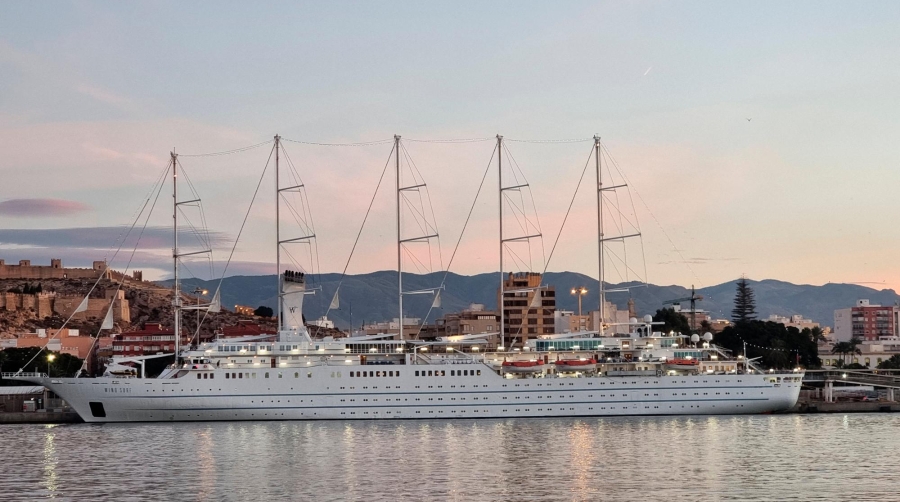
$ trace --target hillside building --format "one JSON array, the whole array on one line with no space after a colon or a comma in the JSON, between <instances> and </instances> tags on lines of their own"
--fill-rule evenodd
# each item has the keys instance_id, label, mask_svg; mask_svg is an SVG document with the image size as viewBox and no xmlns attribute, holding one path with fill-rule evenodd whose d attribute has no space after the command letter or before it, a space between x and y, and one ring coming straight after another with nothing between
<instances>
[{"instance_id":1,"label":"hillside building","mask_svg":"<svg viewBox=\"0 0 900 502\"><path fill-rule=\"evenodd\" d=\"M527 272L525 273L510 273L504 282L502 302L498 288L498 305L502 305L505 328L504 336L510 348L518 346L524 346L526 340L534 338L542 334L553 334L555 329L556 292L554 286L541 286L542 280L542 274ZM535 300L536 294L540 297Z\"/></svg>"},{"instance_id":2,"label":"hillside building","mask_svg":"<svg viewBox=\"0 0 900 502\"><path fill-rule=\"evenodd\" d=\"M811 329L815 327L820 327L819 323L813 321L805 318L801 315L797 314L788 317L773 314L768 317L767 321L783 324L786 327L794 327L801 331L808 328Z\"/></svg>"},{"instance_id":3,"label":"hillside building","mask_svg":"<svg viewBox=\"0 0 900 502\"><path fill-rule=\"evenodd\" d=\"M855 307L834 310L834 339L839 342L844 341L849 341L853 338L868 341L874 341L896 337L900 337L900 309L895 306L884 306L871 304L868 299L859 299Z\"/></svg>"}]
</instances>

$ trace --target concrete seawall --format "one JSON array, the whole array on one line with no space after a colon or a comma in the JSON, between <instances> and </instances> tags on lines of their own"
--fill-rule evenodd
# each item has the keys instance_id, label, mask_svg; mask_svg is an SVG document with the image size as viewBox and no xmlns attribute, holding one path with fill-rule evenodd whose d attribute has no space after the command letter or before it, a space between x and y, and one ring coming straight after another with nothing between
<instances>
[{"instance_id":1,"label":"concrete seawall","mask_svg":"<svg viewBox=\"0 0 900 502\"><path fill-rule=\"evenodd\" d=\"M67 423L83 423L82 419L74 412L2 412L0 415L0 424L44 424Z\"/></svg>"},{"instance_id":2,"label":"concrete seawall","mask_svg":"<svg viewBox=\"0 0 900 502\"><path fill-rule=\"evenodd\" d=\"M811 401L807 402L800 402L786 413L850 413L883 412L900 412L900 403L896 402L880 401L858 402L835 402L829 403L822 401Z\"/></svg>"}]
</instances>

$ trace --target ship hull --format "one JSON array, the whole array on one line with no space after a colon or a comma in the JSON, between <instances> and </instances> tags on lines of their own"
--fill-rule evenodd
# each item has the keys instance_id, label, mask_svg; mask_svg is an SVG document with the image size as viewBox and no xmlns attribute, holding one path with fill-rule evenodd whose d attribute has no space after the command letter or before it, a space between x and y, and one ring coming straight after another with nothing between
<instances>
[{"instance_id":1,"label":"ship hull","mask_svg":"<svg viewBox=\"0 0 900 502\"><path fill-rule=\"evenodd\" d=\"M365 371L372 376L358 376L366 366L329 366L271 369L215 369L213 378L195 379L193 374L175 379L103 378L62 379L41 377L16 377L48 387L72 406L85 422L235 421L240 420L321 420L487 418L661 415L755 414L788 410L796 404L801 383L797 373L786 377L784 382L775 383L775 376L754 374L624 377L593 376L576 378L504 378L483 364L471 364L463 376L452 376L447 365L395 366L393 371Z\"/></svg>"}]
</instances>

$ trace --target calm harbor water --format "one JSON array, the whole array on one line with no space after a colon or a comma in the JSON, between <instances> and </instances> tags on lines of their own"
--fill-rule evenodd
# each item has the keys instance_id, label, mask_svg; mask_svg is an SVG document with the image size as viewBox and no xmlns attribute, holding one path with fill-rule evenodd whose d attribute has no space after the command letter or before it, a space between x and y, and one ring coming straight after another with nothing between
<instances>
[{"instance_id":1,"label":"calm harbor water","mask_svg":"<svg viewBox=\"0 0 900 502\"><path fill-rule=\"evenodd\" d=\"M863 414L637 418L354 422L266 422L74 425L0 425L0 500L8 501L53 498L61 500L384 500L664 500L704 501L733 500L896 500L900 477L896 456L900 448L900 414Z\"/></svg>"}]
</instances>

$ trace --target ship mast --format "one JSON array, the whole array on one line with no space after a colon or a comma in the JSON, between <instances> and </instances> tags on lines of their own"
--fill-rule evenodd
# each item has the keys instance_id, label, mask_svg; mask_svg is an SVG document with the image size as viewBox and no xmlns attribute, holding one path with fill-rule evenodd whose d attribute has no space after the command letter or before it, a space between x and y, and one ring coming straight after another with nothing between
<instances>
[{"instance_id":1,"label":"ship mast","mask_svg":"<svg viewBox=\"0 0 900 502\"><path fill-rule=\"evenodd\" d=\"M403 242L401 232L401 181L399 149L400 135L394 135L395 165L396 189L396 209L397 243L398 297L399 315L398 320L399 340L404 340L403 325L403 298L402 275L402 248Z\"/></svg>"},{"instance_id":2,"label":"ship mast","mask_svg":"<svg viewBox=\"0 0 900 502\"><path fill-rule=\"evenodd\" d=\"M280 193L279 162L280 136L276 134L274 137L275 155L275 187L276 203L275 207L276 213L276 279L277 283L276 296L277 310L276 319L276 333L280 333L282 326L282 273L280 263L280 252L282 243L280 239Z\"/></svg>"},{"instance_id":3,"label":"ship mast","mask_svg":"<svg viewBox=\"0 0 900 502\"><path fill-rule=\"evenodd\" d=\"M598 239L599 292L599 320L598 333L601 338L604 334L605 295L604 284L604 252L603 239L604 235L603 220L602 193L603 189L600 159L601 154L600 145L600 139L599 135L594 135L595 149L595 166L597 190L597 221L598 227L597 231Z\"/></svg>"},{"instance_id":4,"label":"ship mast","mask_svg":"<svg viewBox=\"0 0 900 502\"><path fill-rule=\"evenodd\" d=\"M178 245L178 220L177 216L179 203L177 197L177 154L170 152L172 165L173 199L173 289L174 297L173 301L174 315L174 346L175 360L174 364L177 369L179 360L180 330L180 316L181 312L180 289L178 274L178 262L179 258Z\"/></svg>"},{"instance_id":5,"label":"ship mast","mask_svg":"<svg viewBox=\"0 0 900 502\"><path fill-rule=\"evenodd\" d=\"M504 298L504 284L503 249L504 245L503 228L503 195L502 170L502 143L503 137L497 134L498 172L498 192L499 214L499 267L500 271L499 276L500 280L498 306L499 314L501 347L506 347L505 343Z\"/></svg>"}]
</instances>

